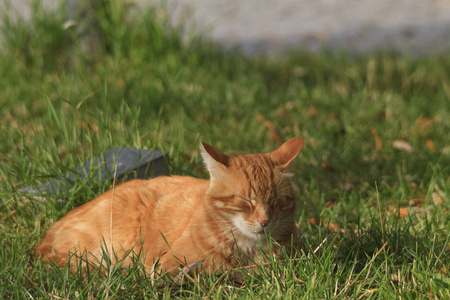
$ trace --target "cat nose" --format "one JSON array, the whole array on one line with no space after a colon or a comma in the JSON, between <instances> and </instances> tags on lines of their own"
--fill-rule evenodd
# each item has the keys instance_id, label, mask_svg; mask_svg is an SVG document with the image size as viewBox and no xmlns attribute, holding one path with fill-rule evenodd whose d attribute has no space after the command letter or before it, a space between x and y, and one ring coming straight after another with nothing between
<instances>
[{"instance_id":1,"label":"cat nose","mask_svg":"<svg viewBox=\"0 0 450 300\"><path fill-rule=\"evenodd\" d=\"M259 220L259 222L263 228L267 227L269 223L269 220L267 219L261 219L263 220Z\"/></svg>"}]
</instances>

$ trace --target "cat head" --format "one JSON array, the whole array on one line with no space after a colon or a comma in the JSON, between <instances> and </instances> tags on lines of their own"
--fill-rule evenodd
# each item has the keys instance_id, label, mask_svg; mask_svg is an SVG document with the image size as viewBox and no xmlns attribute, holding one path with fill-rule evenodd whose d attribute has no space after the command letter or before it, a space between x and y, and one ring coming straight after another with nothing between
<instances>
[{"instance_id":1,"label":"cat head","mask_svg":"<svg viewBox=\"0 0 450 300\"><path fill-rule=\"evenodd\" d=\"M295 199L289 179L291 175L288 171L289 167L300 151L303 145L303 140L300 136L286 142L273 152L258 154L252 154L233 157L222 153L210 145L201 143L201 154L210 174L210 186L207 192L206 200L208 206L213 208L212 212L218 217L229 221L230 227L235 233L241 234L250 239L260 239L268 228L272 235L282 234L286 227L294 223L293 219L295 215Z\"/></svg>"}]
</instances>

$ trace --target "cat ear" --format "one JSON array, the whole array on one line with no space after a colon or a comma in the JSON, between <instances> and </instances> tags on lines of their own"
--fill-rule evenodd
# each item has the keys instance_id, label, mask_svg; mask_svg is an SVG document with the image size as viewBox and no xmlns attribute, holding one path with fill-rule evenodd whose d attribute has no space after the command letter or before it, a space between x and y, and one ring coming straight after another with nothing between
<instances>
[{"instance_id":1,"label":"cat ear","mask_svg":"<svg viewBox=\"0 0 450 300\"><path fill-rule=\"evenodd\" d=\"M276 165L282 168L287 168L290 164L297 156L302 148L303 144L303 140L300 136L289 140L282 145L277 149L269 154L272 159Z\"/></svg>"},{"instance_id":2,"label":"cat ear","mask_svg":"<svg viewBox=\"0 0 450 300\"><path fill-rule=\"evenodd\" d=\"M210 173L211 177L220 177L225 175L224 172L228 168L230 161L230 157L222 153L207 143L201 142L200 151L201 149L201 155L205 164L208 169Z\"/></svg>"}]
</instances>

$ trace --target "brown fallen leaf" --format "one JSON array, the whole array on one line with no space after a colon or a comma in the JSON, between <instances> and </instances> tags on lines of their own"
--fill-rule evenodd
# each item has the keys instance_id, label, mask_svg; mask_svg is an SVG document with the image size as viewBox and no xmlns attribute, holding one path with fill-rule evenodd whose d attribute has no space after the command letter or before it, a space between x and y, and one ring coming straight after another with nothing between
<instances>
[{"instance_id":1,"label":"brown fallen leaf","mask_svg":"<svg viewBox=\"0 0 450 300\"><path fill-rule=\"evenodd\" d=\"M117 80L117 85L121 90L122 88L122 90L126 88L126 84L124 80L120 78L118 79Z\"/></svg>"},{"instance_id":2,"label":"brown fallen leaf","mask_svg":"<svg viewBox=\"0 0 450 300\"><path fill-rule=\"evenodd\" d=\"M346 192L348 192L355 189L355 186L353 184L349 183L345 183L344 188Z\"/></svg>"},{"instance_id":3,"label":"brown fallen leaf","mask_svg":"<svg viewBox=\"0 0 450 300\"><path fill-rule=\"evenodd\" d=\"M81 127L85 130L91 130L96 133L99 133L99 129L98 125L92 122L88 123L87 123L84 121L77 121L76 125Z\"/></svg>"},{"instance_id":4,"label":"brown fallen leaf","mask_svg":"<svg viewBox=\"0 0 450 300\"><path fill-rule=\"evenodd\" d=\"M281 106L276 110L276 114L278 118L286 118L286 116L292 112L299 104L299 102L295 101L288 101L288 102Z\"/></svg>"},{"instance_id":5,"label":"brown fallen leaf","mask_svg":"<svg viewBox=\"0 0 450 300\"><path fill-rule=\"evenodd\" d=\"M374 136L375 144L375 148L378 152L379 151L382 149L383 144L381 139L375 128L372 127L371 130L373 136Z\"/></svg>"},{"instance_id":6,"label":"brown fallen leaf","mask_svg":"<svg viewBox=\"0 0 450 300\"><path fill-rule=\"evenodd\" d=\"M424 115L420 115L418 119L415 122L414 127L417 129L426 130L432 126L434 122L433 121L432 119L426 118L422 116Z\"/></svg>"},{"instance_id":7,"label":"brown fallen leaf","mask_svg":"<svg viewBox=\"0 0 450 300\"><path fill-rule=\"evenodd\" d=\"M330 113L329 113L327 117L328 117L328 120L332 120L337 119L338 115L339 114L335 111L334 111Z\"/></svg>"},{"instance_id":8,"label":"brown fallen leaf","mask_svg":"<svg viewBox=\"0 0 450 300\"><path fill-rule=\"evenodd\" d=\"M284 140L280 135L278 130L273 122L272 122L264 117L261 113L257 113L256 116L259 121L261 121L266 128L269 129L271 136L272 140L278 143L282 143L285 141Z\"/></svg>"},{"instance_id":9,"label":"brown fallen leaf","mask_svg":"<svg viewBox=\"0 0 450 300\"><path fill-rule=\"evenodd\" d=\"M410 202L412 206L417 207L423 206L421 205L427 200L424 197L420 196L419 197L415 197L410 200L409 202Z\"/></svg>"},{"instance_id":10,"label":"brown fallen leaf","mask_svg":"<svg viewBox=\"0 0 450 300\"><path fill-rule=\"evenodd\" d=\"M317 116L319 112L317 108L315 106L311 106L307 108L304 111L305 114L313 117Z\"/></svg>"},{"instance_id":11,"label":"brown fallen leaf","mask_svg":"<svg viewBox=\"0 0 450 300\"><path fill-rule=\"evenodd\" d=\"M393 211L396 216L397 214L397 217L401 218L408 217L409 215L409 210L410 209L402 207L404 208L394 208Z\"/></svg>"},{"instance_id":12,"label":"brown fallen leaf","mask_svg":"<svg viewBox=\"0 0 450 300\"><path fill-rule=\"evenodd\" d=\"M433 203L437 206L438 206L442 204L442 198L438 192L434 192L432 193L432 197Z\"/></svg>"},{"instance_id":13,"label":"brown fallen leaf","mask_svg":"<svg viewBox=\"0 0 450 300\"><path fill-rule=\"evenodd\" d=\"M334 171L334 168L327 162L322 162L321 165L322 169L330 171Z\"/></svg>"},{"instance_id":14,"label":"brown fallen leaf","mask_svg":"<svg viewBox=\"0 0 450 300\"><path fill-rule=\"evenodd\" d=\"M316 218L311 218L307 221L311 224L314 225L318 225L318 222Z\"/></svg>"},{"instance_id":15,"label":"brown fallen leaf","mask_svg":"<svg viewBox=\"0 0 450 300\"><path fill-rule=\"evenodd\" d=\"M413 151L413 147L407 142L402 140L396 140L398 141L394 141L393 144L394 148L400 151L404 151L410 153L414 152Z\"/></svg>"},{"instance_id":16,"label":"brown fallen leaf","mask_svg":"<svg viewBox=\"0 0 450 300\"><path fill-rule=\"evenodd\" d=\"M325 222L315 219L317 218L312 218L307 221L310 223L310 224L323 227L327 227L328 230L332 231L336 231L340 230L340 227L337 225L333 223L329 222Z\"/></svg>"},{"instance_id":17,"label":"brown fallen leaf","mask_svg":"<svg viewBox=\"0 0 450 300\"><path fill-rule=\"evenodd\" d=\"M327 207L334 207L335 205L336 204L332 201L330 200L325 203Z\"/></svg>"},{"instance_id":18,"label":"brown fallen leaf","mask_svg":"<svg viewBox=\"0 0 450 300\"><path fill-rule=\"evenodd\" d=\"M433 140L429 139L426 142L426 147L430 152L434 153L436 152L436 148L434 143Z\"/></svg>"},{"instance_id":19,"label":"brown fallen leaf","mask_svg":"<svg viewBox=\"0 0 450 300\"><path fill-rule=\"evenodd\" d=\"M327 226L328 230L336 231L341 229L340 228L339 226L335 224L330 222L331 223L326 224L329 226Z\"/></svg>"}]
</instances>

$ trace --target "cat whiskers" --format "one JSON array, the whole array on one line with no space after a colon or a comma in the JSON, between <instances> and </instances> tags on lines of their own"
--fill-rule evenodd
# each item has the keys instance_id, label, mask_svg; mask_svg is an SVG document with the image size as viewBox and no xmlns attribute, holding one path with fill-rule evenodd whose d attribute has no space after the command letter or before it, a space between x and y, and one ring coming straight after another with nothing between
<instances>
[{"instance_id":1,"label":"cat whiskers","mask_svg":"<svg viewBox=\"0 0 450 300\"><path fill-rule=\"evenodd\" d=\"M216 206L218 206L218 203L215 203L207 207L206 207L202 209L206 211L210 208Z\"/></svg>"},{"instance_id":2,"label":"cat whiskers","mask_svg":"<svg viewBox=\"0 0 450 300\"><path fill-rule=\"evenodd\" d=\"M281 184L280 182L276 188L277 193L280 194L285 191L288 190L292 189L291 188L290 186L285 187L281 189L279 189L279 185ZM289 195L290 195L290 193L286 194ZM278 196L282 196L284 195L280 195Z\"/></svg>"},{"instance_id":3,"label":"cat whiskers","mask_svg":"<svg viewBox=\"0 0 450 300\"><path fill-rule=\"evenodd\" d=\"M225 228L225 232L235 228L236 227L232 226L232 223L227 220L222 220L220 221L204 222L200 223L192 224L193 226L198 228L198 227L202 228L207 227L212 230L216 231L217 229L222 230L220 229Z\"/></svg>"},{"instance_id":4,"label":"cat whiskers","mask_svg":"<svg viewBox=\"0 0 450 300\"><path fill-rule=\"evenodd\" d=\"M233 240L236 235L240 235L239 233L240 231L238 227L234 226L235 227L228 228L221 233L216 236L212 241L212 242L216 242L220 237L227 233L231 234L231 235L233 238Z\"/></svg>"},{"instance_id":5,"label":"cat whiskers","mask_svg":"<svg viewBox=\"0 0 450 300\"><path fill-rule=\"evenodd\" d=\"M230 224L232 223L228 220L225 219L221 220L211 221L205 222L195 223L191 225L198 225L215 224L221 225L224 224Z\"/></svg>"}]
</instances>

